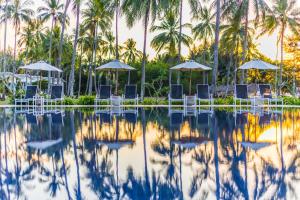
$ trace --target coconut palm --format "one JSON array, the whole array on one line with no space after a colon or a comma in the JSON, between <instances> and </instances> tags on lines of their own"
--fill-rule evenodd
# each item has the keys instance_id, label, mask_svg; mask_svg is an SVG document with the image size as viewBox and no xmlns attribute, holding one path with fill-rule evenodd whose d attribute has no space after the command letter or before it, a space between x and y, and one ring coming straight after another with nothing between
<instances>
[{"instance_id":1,"label":"coconut palm","mask_svg":"<svg viewBox=\"0 0 300 200\"><path fill-rule=\"evenodd\" d=\"M93 40L92 60L89 67L89 73L88 94L90 95L92 92L92 83L93 85L92 76L92 64L94 64L96 55L96 51L98 34L98 30L99 28L102 32L106 32L108 27L110 27L112 18L111 13L109 13L106 9L104 4L103 1L97 0L93 0L88 2L87 3L87 8L83 10L82 14L84 19L83 24L86 30L88 30L92 33L94 41Z\"/></svg>"},{"instance_id":2,"label":"coconut palm","mask_svg":"<svg viewBox=\"0 0 300 200\"><path fill-rule=\"evenodd\" d=\"M110 12L115 12L115 50L115 54L117 61L119 58L119 39L118 34L119 30L118 21L119 23L120 10L121 0L106 0L106 6Z\"/></svg>"},{"instance_id":3,"label":"coconut palm","mask_svg":"<svg viewBox=\"0 0 300 200\"><path fill-rule=\"evenodd\" d=\"M100 41L101 48L101 52L103 56L107 57L109 60L113 58L111 57L114 56L116 51L115 45L114 44L116 39L115 38L112 32L105 32L103 36L103 40Z\"/></svg>"},{"instance_id":4,"label":"coconut palm","mask_svg":"<svg viewBox=\"0 0 300 200\"><path fill-rule=\"evenodd\" d=\"M285 35L288 30L296 34L297 35L299 35L300 19L300 14L299 9L300 8L296 7L297 1L298 0L273 0L272 3L273 1L272 7L266 7L267 12L264 20L261 25L262 27L262 33L260 34L267 34L265 33L271 34L275 32L273 31L279 30L278 42L279 40L280 42L281 61L280 68L280 76L279 83L282 88L282 82L283 60L283 53L284 39Z\"/></svg>"},{"instance_id":5,"label":"coconut palm","mask_svg":"<svg viewBox=\"0 0 300 200\"><path fill-rule=\"evenodd\" d=\"M3 47L4 45L3 50L4 57L3 66L3 71L6 72L6 51L7 35L7 21L9 17L9 12L8 7L9 9L8 4L9 0L6 0L5 3L3 10L4 12L2 17L4 22L4 42Z\"/></svg>"},{"instance_id":6,"label":"coconut palm","mask_svg":"<svg viewBox=\"0 0 300 200\"><path fill-rule=\"evenodd\" d=\"M56 26L57 22L58 21L62 22L63 20L63 14L62 10L63 8L63 4L60 3L60 0L43 0L44 4L44 5L38 8L39 18L42 19L43 22L48 21L50 18L51 20L50 41L49 52L49 56L48 60L51 64L51 59L52 53L51 55L52 49L52 35L54 26Z\"/></svg>"},{"instance_id":7,"label":"coconut palm","mask_svg":"<svg viewBox=\"0 0 300 200\"><path fill-rule=\"evenodd\" d=\"M216 0L216 18L215 35L214 52L214 61L213 74L212 78L213 92L214 93L217 82L218 68L218 60L219 44L219 40L220 26L220 22L221 6L221 2L220 0Z\"/></svg>"},{"instance_id":8,"label":"coconut palm","mask_svg":"<svg viewBox=\"0 0 300 200\"><path fill-rule=\"evenodd\" d=\"M188 47L192 40L188 35L184 34L183 34L178 31L179 27L179 19L177 19L174 12L168 12L165 16L163 20L160 25L155 25L151 27L151 31L153 32L158 31L164 31L155 36L151 42L151 46L159 53L163 50L165 50L169 55L174 56L176 55L176 47L180 41L180 40ZM183 24L182 27L189 27L192 25L188 24Z\"/></svg>"},{"instance_id":9,"label":"coconut palm","mask_svg":"<svg viewBox=\"0 0 300 200\"><path fill-rule=\"evenodd\" d=\"M78 41L79 33L79 29L80 11L80 6L82 2L82 0L74 0L73 5L73 9L76 13L76 21L75 34L73 46L71 69L71 71L69 77L69 81L68 94L71 96L73 96L74 92L75 74L75 68L76 54Z\"/></svg>"},{"instance_id":10,"label":"coconut palm","mask_svg":"<svg viewBox=\"0 0 300 200\"><path fill-rule=\"evenodd\" d=\"M10 18L12 22L15 29L14 38L14 55L13 53L14 61L15 63L16 59L16 53L17 41L17 37L20 31L21 22L24 21L29 21L34 12L32 9L28 8L29 5L32 5L33 2L30 0L26 0L22 2L21 0L14 0L10 6L9 9L10 14ZM14 65L14 70L13 70L15 73L15 67L16 62Z\"/></svg>"},{"instance_id":11,"label":"coconut palm","mask_svg":"<svg viewBox=\"0 0 300 200\"><path fill-rule=\"evenodd\" d=\"M64 40L64 36L65 26L67 22L67 12L69 5L71 1L72 0L66 0L64 7L64 12L62 18L63 18L62 21L62 25L60 38L59 47L59 52L58 57L57 66L60 67L62 54L63 44Z\"/></svg>"},{"instance_id":12,"label":"coconut palm","mask_svg":"<svg viewBox=\"0 0 300 200\"><path fill-rule=\"evenodd\" d=\"M31 62L40 60L40 55L42 55L42 50L43 52L42 46L40 45L45 38L45 36L44 32L46 28L42 24L41 20L37 19L31 19L26 25L21 32L20 35L18 42L19 47L23 47L25 48L24 52L25 56L24 54L25 59L27 59L27 63L29 61Z\"/></svg>"},{"instance_id":13,"label":"coconut palm","mask_svg":"<svg viewBox=\"0 0 300 200\"><path fill-rule=\"evenodd\" d=\"M214 22L215 16L213 10L214 8L212 3L211 5L207 7L203 7L199 10L198 14L194 16L194 19L197 20L198 24L192 29L192 31L194 38L200 40L204 48L208 47L209 46L213 43L214 32L215 28L215 20ZM204 49L203 58L203 59L206 64L206 49Z\"/></svg>"},{"instance_id":14,"label":"coconut palm","mask_svg":"<svg viewBox=\"0 0 300 200\"><path fill-rule=\"evenodd\" d=\"M147 47L148 30L148 26L151 19L153 23L154 22L156 18L159 11L160 6L168 4L168 0L139 0L141 1L133 0L124 0L123 4L122 5L122 9L126 17L126 21L129 27L132 27L135 23L141 19L143 19L144 31L143 52L142 66L141 87L141 99L145 98L144 97L145 91L145 73L147 54L147 50L146 45Z\"/></svg>"},{"instance_id":15,"label":"coconut palm","mask_svg":"<svg viewBox=\"0 0 300 200\"><path fill-rule=\"evenodd\" d=\"M123 49L122 60L123 58L124 62L130 62L134 63L142 58L142 52L136 49L136 42L131 38L129 38L124 44Z\"/></svg>"}]
</instances>

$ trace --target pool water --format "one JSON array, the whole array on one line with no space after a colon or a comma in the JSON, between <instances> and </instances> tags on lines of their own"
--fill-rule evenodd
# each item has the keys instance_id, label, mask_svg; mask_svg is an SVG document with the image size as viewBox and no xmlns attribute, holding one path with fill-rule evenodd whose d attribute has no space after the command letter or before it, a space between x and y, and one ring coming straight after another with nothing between
<instances>
[{"instance_id":1,"label":"pool water","mask_svg":"<svg viewBox=\"0 0 300 200\"><path fill-rule=\"evenodd\" d=\"M0 163L0 199L86 199L90 200L97 199L211 199L300 199L300 119L300 110L258 111L215 110L210 112L199 112L185 113L180 110L169 110L165 108L143 108L126 110L121 112L89 109L65 109L37 112L17 112L13 109L1 109L0 114L0 128L1 132L0 143L1 154Z\"/></svg>"}]
</instances>

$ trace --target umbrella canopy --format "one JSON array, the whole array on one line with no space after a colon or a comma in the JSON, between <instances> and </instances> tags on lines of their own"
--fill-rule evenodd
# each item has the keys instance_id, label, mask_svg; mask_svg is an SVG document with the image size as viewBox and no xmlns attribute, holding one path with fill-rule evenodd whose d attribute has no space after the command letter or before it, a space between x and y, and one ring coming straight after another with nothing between
<instances>
[{"instance_id":1,"label":"umbrella canopy","mask_svg":"<svg viewBox=\"0 0 300 200\"><path fill-rule=\"evenodd\" d=\"M41 61L27 65L19 67L19 69L23 69L32 70L40 71L57 72L62 72L62 70L47 63L43 61Z\"/></svg>"},{"instance_id":2,"label":"umbrella canopy","mask_svg":"<svg viewBox=\"0 0 300 200\"><path fill-rule=\"evenodd\" d=\"M257 151L271 145L271 143L265 142L241 142L241 145L246 148L249 148L255 151Z\"/></svg>"},{"instance_id":3,"label":"umbrella canopy","mask_svg":"<svg viewBox=\"0 0 300 200\"><path fill-rule=\"evenodd\" d=\"M203 65L192 60L189 60L189 61L182 63L171 68L169 69L171 70L188 71L192 71L190 70L197 71L206 71L211 70L211 68L207 66Z\"/></svg>"},{"instance_id":4,"label":"umbrella canopy","mask_svg":"<svg viewBox=\"0 0 300 200\"><path fill-rule=\"evenodd\" d=\"M39 141L32 142L28 142L26 143L27 145L28 146L35 149L43 150L53 146L62 142L62 138L60 138L56 140L51 140L43 141L39 142Z\"/></svg>"},{"instance_id":5,"label":"umbrella canopy","mask_svg":"<svg viewBox=\"0 0 300 200\"><path fill-rule=\"evenodd\" d=\"M136 69L126 64L121 62L118 60L114 60L110 62L96 68L96 70L113 71L127 71L134 70Z\"/></svg>"},{"instance_id":6,"label":"umbrella canopy","mask_svg":"<svg viewBox=\"0 0 300 200\"><path fill-rule=\"evenodd\" d=\"M182 63L171 68L169 69L171 70L186 71L190 71L189 89L189 94L191 94L191 77L192 71L207 71L211 70L211 68L207 66L203 65L192 60L189 60L189 61Z\"/></svg>"},{"instance_id":7,"label":"umbrella canopy","mask_svg":"<svg viewBox=\"0 0 300 200\"><path fill-rule=\"evenodd\" d=\"M129 71L134 70L136 69L126 64L121 62L118 60L114 60L110 62L96 68L96 70L109 71L116 71L116 86L115 91L117 95L118 89L118 72L121 71ZM128 80L128 84L130 81L130 75L129 73Z\"/></svg>"},{"instance_id":8,"label":"umbrella canopy","mask_svg":"<svg viewBox=\"0 0 300 200\"><path fill-rule=\"evenodd\" d=\"M243 65L239 67L239 69L243 69L246 70L251 69L268 70L275 70L280 69L276 66L260 60L253 60L248 62L247 62L243 64Z\"/></svg>"}]
</instances>

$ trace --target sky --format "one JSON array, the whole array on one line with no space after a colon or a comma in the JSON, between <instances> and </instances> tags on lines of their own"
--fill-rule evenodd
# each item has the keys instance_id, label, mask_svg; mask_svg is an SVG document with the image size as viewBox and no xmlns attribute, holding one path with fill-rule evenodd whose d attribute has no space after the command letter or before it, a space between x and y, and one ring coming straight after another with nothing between
<instances>
[{"instance_id":1,"label":"sky","mask_svg":"<svg viewBox=\"0 0 300 200\"><path fill-rule=\"evenodd\" d=\"M135 26L130 29L127 28L125 19L122 16L119 23L119 38L120 44L124 42L129 38L133 38L137 43L137 48L142 51L143 48L143 30L142 21L138 22ZM257 39L255 42L258 46L258 48L263 54L272 59L276 59L276 42L277 32L273 33L275 34L269 35L265 35ZM187 0L182 0L184 1L183 6L183 23L190 23L195 24L196 22L191 21L189 13L190 13L189 5L187 4ZM151 58L155 57L156 53L150 46L150 42L157 33L153 33L149 32L149 37L147 43L147 50L150 57ZM13 27L9 23L7 35L8 39L8 45L11 49L13 47L14 37ZM70 33L72 32L75 26L75 17L70 8L68 12L70 17L70 25L67 29L67 32ZM36 10L39 6L43 5L43 0L33 0L34 4L32 9ZM0 45L3 50L3 24L0 30ZM188 55L188 48L184 46L181 53L185 56ZM184 28L183 32L190 35L190 31ZM115 21L114 20L112 26L112 30L114 33L114 25ZM298 6L300 6L300 0L297 0ZM61 0L62 3L66 0ZM157 25L160 22L156 22Z\"/></svg>"}]
</instances>

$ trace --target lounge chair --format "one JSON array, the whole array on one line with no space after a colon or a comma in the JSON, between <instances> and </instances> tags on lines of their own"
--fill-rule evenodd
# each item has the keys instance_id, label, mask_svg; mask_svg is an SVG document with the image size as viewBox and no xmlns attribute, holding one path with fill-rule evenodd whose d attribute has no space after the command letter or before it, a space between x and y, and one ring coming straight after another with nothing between
<instances>
[{"instance_id":1,"label":"lounge chair","mask_svg":"<svg viewBox=\"0 0 300 200\"><path fill-rule=\"evenodd\" d=\"M138 105L138 100L139 100L137 92L137 86L135 85L126 85L125 88L125 94L123 96L123 101L134 101L135 105Z\"/></svg>"},{"instance_id":2,"label":"lounge chair","mask_svg":"<svg viewBox=\"0 0 300 200\"><path fill-rule=\"evenodd\" d=\"M95 106L97 106L100 102L105 101L109 103L110 102L111 94L111 89L112 89L111 85L100 85L99 90L99 91L96 96L95 102Z\"/></svg>"},{"instance_id":3,"label":"lounge chair","mask_svg":"<svg viewBox=\"0 0 300 200\"><path fill-rule=\"evenodd\" d=\"M240 104L240 108L242 104L242 101L246 102L248 107L248 102L252 103L255 99L249 98L248 93L248 86L245 84L236 84L235 89L235 99L234 97L235 105L238 100Z\"/></svg>"},{"instance_id":4,"label":"lounge chair","mask_svg":"<svg viewBox=\"0 0 300 200\"><path fill-rule=\"evenodd\" d=\"M271 85L267 84L259 84L259 88L260 98L263 100L267 100L269 106L271 104L269 103L275 102L277 106L278 101L279 102L280 102L282 106L283 104L283 100L282 98L274 97L272 94Z\"/></svg>"},{"instance_id":5,"label":"lounge chair","mask_svg":"<svg viewBox=\"0 0 300 200\"><path fill-rule=\"evenodd\" d=\"M55 106L57 102L58 102L62 103L63 99L63 86L61 85L51 85L50 88L50 94L49 98L46 98L45 101L48 105L50 103L52 106L54 102Z\"/></svg>"},{"instance_id":6,"label":"lounge chair","mask_svg":"<svg viewBox=\"0 0 300 200\"><path fill-rule=\"evenodd\" d=\"M210 105L213 105L213 97L211 93L210 95L209 89L209 85L207 84L198 84L197 87L197 100L199 103L199 107L200 105L202 100L207 101L208 101Z\"/></svg>"},{"instance_id":7,"label":"lounge chair","mask_svg":"<svg viewBox=\"0 0 300 200\"><path fill-rule=\"evenodd\" d=\"M37 86L35 85L27 85L26 88L25 96L20 98L21 99L15 99L15 104L16 106L19 102L22 106L23 102L24 104L25 102L28 107L29 103L33 101L33 97L37 94Z\"/></svg>"},{"instance_id":8,"label":"lounge chair","mask_svg":"<svg viewBox=\"0 0 300 200\"><path fill-rule=\"evenodd\" d=\"M169 96L168 94L169 108L172 104L172 102L184 102L185 96L184 98L183 91L183 86L180 84L172 84L171 86Z\"/></svg>"}]
</instances>

